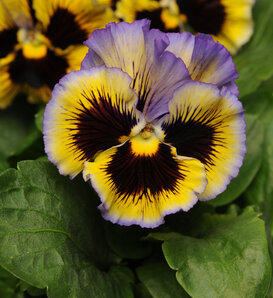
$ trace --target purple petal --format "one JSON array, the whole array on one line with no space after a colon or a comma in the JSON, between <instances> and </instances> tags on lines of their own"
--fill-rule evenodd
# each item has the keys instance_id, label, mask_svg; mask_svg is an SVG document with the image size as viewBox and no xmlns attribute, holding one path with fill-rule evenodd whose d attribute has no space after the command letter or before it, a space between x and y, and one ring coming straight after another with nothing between
<instances>
[{"instance_id":1,"label":"purple petal","mask_svg":"<svg viewBox=\"0 0 273 298\"><path fill-rule=\"evenodd\" d=\"M173 52L176 56L181 58L185 63L193 80L197 80L202 82L215 84L220 88L224 86L228 86L232 92L238 95L238 91L234 84L234 80L238 78L238 74L231 56L227 49L222 45L217 42L215 42L211 36L204 34L199 34L194 36L187 32L180 33L182 34L168 33L170 44L166 50Z\"/></svg>"},{"instance_id":2,"label":"purple petal","mask_svg":"<svg viewBox=\"0 0 273 298\"><path fill-rule=\"evenodd\" d=\"M160 56L156 57L156 58L152 66L148 77L150 81L149 90L149 96L146 100L143 112L148 120L151 121L169 112L168 105L173 96L173 94L177 88L181 86L185 82L191 80L188 72L183 61L170 52L166 51Z\"/></svg>"},{"instance_id":3,"label":"purple petal","mask_svg":"<svg viewBox=\"0 0 273 298\"><path fill-rule=\"evenodd\" d=\"M82 68L84 69L99 65L104 64L108 67L116 67L121 69L133 78L132 86L138 95L137 109L144 113L149 122L160 116L168 112L168 103L171 98L174 90L178 87L186 80L190 79L188 71L182 60L169 52L164 52L169 43L167 35L159 30L149 30L150 22L146 19L129 24L124 22L116 24L114 23L107 25L106 29L95 31L87 42L85 43L90 49L82 64Z\"/></svg>"},{"instance_id":4,"label":"purple petal","mask_svg":"<svg viewBox=\"0 0 273 298\"><path fill-rule=\"evenodd\" d=\"M84 44L89 47L89 51L82 63L82 69L86 69L104 64L108 67L117 67L128 73L133 78L133 73L130 74L133 60L136 64L137 63L139 52L143 52L144 42L144 36L143 32L147 32L151 22L145 19L130 24L125 22L117 23L109 23L105 29L99 29L94 31L89 39Z\"/></svg>"}]
</instances>

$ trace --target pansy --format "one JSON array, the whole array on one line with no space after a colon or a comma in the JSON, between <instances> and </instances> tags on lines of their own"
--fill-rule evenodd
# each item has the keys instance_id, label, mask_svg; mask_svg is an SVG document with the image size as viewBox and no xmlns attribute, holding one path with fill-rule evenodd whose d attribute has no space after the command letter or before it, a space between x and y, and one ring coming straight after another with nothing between
<instances>
[{"instance_id":1,"label":"pansy","mask_svg":"<svg viewBox=\"0 0 273 298\"><path fill-rule=\"evenodd\" d=\"M144 18L151 19L151 28L156 28L166 32L180 32L184 30L188 30L194 33L201 33L210 34L214 39L222 44L233 54L237 52L243 44L247 43L253 32L252 10L255 0L163 0L159 1L153 0L98 0L103 5L109 6L114 10L117 17L122 20L130 22Z\"/></svg>"},{"instance_id":2,"label":"pansy","mask_svg":"<svg viewBox=\"0 0 273 298\"><path fill-rule=\"evenodd\" d=\"M238 76L229 54L225 48L204 35L193 36L186 32L165 34L157 30L149 30L149 20L141 20L130 24L126 23L108 24L105 29L96 30L85 44L89 47L89 52L83 61L81 70L69 73L54 88L51 101L47 105L44 116L44 134L45 150L49 158L58 168L61 174L68 175L72 178L82 171L85 181L90 180L94 188L98 193L102 202L100 209L105 219L124 225L138 224L143 227L155 227L163 223L165 215L181 210L188 211L198 200L208 200L213 198L224 190L231 179L237 175L245 153L245 127L243 109L237 98L233 80Z\"/></svg>"},{"instance_id":3,"label":"pansy","mask_svg":"<svg viewBox=\"0 0 273 298\"><path fill-rule=\"evenodd\" d=\"M237 52L240 47L248 41L253 32L252 12L252 8L255 0L176 0L183 20L196 32L200 32L212 35L214 39L218 41L226 47L233 54Z\"/></svg>"},{"instance_id":4,"label":"pansy","mask_svg":"<svg viewBox=\"0 0 273 298\"><path fill-rule=\"evenodd\" d=\"M58 0L50 0L46 1L42 0L2 0L0 3L0 42L1 46L0 53L0 108L4 108L9 105L17 93L22 90L31 93L30 100L34 100L39 98L47 102L50 98L51 90L61 77L71 70L76 70L80 68L80 64L87 50L82 44L90 35L95 29L103 27L108 22L114 20L112 10L99 8L93 4L91 0L76 1Z\"/></svg>"},{"instance_id":5,"label":"pansy","mask_svg":"<svg viewBox=\"0 0 273 298\"><path fill-rule=\"evenodd\" d=\"M151 21L151 28L156 28L162 31L167 32L180 32L180 27L179 25L180 21L178 17L179 10L175 0L164 0L160 1L154 0L99 0L99 4L111 7L115 13L116 17L123 21L130 22L146 18Z\"/></svg>"}]
</instances>

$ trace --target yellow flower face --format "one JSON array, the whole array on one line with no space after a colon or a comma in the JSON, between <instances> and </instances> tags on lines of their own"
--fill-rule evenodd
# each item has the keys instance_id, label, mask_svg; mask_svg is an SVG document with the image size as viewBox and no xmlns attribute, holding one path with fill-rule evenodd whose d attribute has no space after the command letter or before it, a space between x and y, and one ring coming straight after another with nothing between
<instances>
[{"instance_id":1,"label":"yellow flower face","mask_svg":"<svg viewBox=\"0 0 273 298\"><path fill-rule=\"evenodd\" d=\"M201 33L210 34L214 39L222 44L233 54L237 52L241 46L247 42L253 33L252 10L255 0L163 0L159 1L149 0L121 0L117 1L100 1L105 5L111 6L118 18L125 21L130 22L145 18L151 20L151 27L159 29L165 32L178 32L184 30L189 30L195 33Z\"/></svg>"},{"instance_id":2,"label":"yellow flower face","mask_svg":"<svg viewBox=\"0 0 273 298\"><path fill-rule=\"evenodd\" d=\"M95 29L103 27L107 23L114 20L114 16L110 9L99 8L93 5L91 1L75 1L53 0L46 1L36 0L32 1L18 0L1 1L0 6L0 43L3 45L0 51L0 71L2 74L0 80L1 85L0 90L0 107L4 108L9 105L15 95L21 90L27 91L32 101L39 100L48 101L53 87L59 80L65 74L72 70L76 70L80 68L80 64L88 49L81 44L86 40Z\"/></svg>"},{"instance_id":3,"label":"yellow flower face","mask_svg":"<svg viewBox=\"0 0 273 298\"><path fill-rule=\"evenodd\" d=\"M254 4L255 0L177 0L181 16L188 25L191 26L194 31L212 35L215 41L218 41L226 47L231 53L235 54L241 46L248 41L253 32L252 12L252 8Z\"/></svg>"},{"instance_id":4,"label":"yellow flower face","mask_svg":"<svg viewBox=\"0 0 273 298\"><path fill-rule=\"evenodd\" d=\"M229 53L221 44L215 43L211 37L203 34L195 36L187 32L179 33L163 33L158 30L149 30L149 20L143 20L130 23L108 24L105 29L96 30L85 44L90 48L82 64L82 70L67 74L55 87L51 99L46 108L44 116L44 135L45 149L49 158L58 168L61 174L68 175L72 178L82 171L85 180L90 181L100 197L102 203L99 207L105 219L124 225L138 224L143 227L155 227L164 222L164 216L181 210L187 211L199 200L208 200L215 197L224 190L231 179L237 175L245 153L245 130L244 115L241 103L237 99L238 91L234 82L237 73Z\"/></svg>"},{"instance_id":5,"label":"yellow flower face","mask_svg":"<svg viewBox=\"0 0 273 298\"><path fill-rule=\"evenodd\" d=\"M146 18L151 20L151 27L159 29L165 32L180 32L180 20L178 16L178 8L174 0L169 1L143 0L120 0L111 2L100 1L101 4L107 5L111 7L115 12L116 17L121 20L128 22L132 22L138 20Z\"/></svg>"}]
</instances>

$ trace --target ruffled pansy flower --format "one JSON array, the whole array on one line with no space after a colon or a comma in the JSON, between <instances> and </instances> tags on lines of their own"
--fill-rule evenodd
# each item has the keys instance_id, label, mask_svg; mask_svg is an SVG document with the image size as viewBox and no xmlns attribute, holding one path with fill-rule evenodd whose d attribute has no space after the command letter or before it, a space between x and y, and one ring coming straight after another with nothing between
<instances>
[{"instance_id":1,"label":"ruffled pansy flower","mask_svg":"<svg viewBox=\"0 0 273 298\"><path fill-rule=\"evenodd\" d=\"M107 23L114 20L112 10L99 8L93 4L91 0L85 0L81 1L75 0L31 0L2 0L0 3L0 42L1 46L0 53L0 108L4 108L10 104L12 100L19 91L25 91L31 94L29 99L33 101L39 98L46 102L50 99L51 91L60 78L71 70L76 70L80 68L80 64L88 49L82 43L86 40L95 29L103 27Z\"/></svg>"},{"instance_id":2,"label":"ruffled pansy flower","mask_svg":"<svg viewBox=\"0 0 273 298\"><path fill-rule=\"evenodd\" d=\"M214 198L225 189L230 180L237 175L245 153L245 128L243 108L237 97L237 92L233 81L238 76L229 53L223 46L204 35L194 36L187 32L166 34L159 31L149 29L150 23L147 19L130 23L108 24L105 29L96 30L85 43L89 47L89 51L82 63L82 70L69 73L54 88L51 101L47 104L44 116L44 134L45 150L49 158L58 168L61 174L68 175L72 178L82 171L84 179L91 182L101 199L100 209L105 219L124 225L138 224L143 227L156 227L164 222L164 216L181 210L187 211L199 200L208 200Z\"/></svg>"},{"instance_id":3,"label":"ruffled pansy flower","mask_svg":"<svg viewBox=\"0 0 273 298\"><path fill-rule=\"evenodd\" d=\"M226 47L233 54L237 52L239 48L249 40L253 32L252 10L255 0L176 0L179 7L181 19L192 28L195 32L199 32L209 34L213 36L214 40L218 41Z\"/></svg>"}]
</instances>

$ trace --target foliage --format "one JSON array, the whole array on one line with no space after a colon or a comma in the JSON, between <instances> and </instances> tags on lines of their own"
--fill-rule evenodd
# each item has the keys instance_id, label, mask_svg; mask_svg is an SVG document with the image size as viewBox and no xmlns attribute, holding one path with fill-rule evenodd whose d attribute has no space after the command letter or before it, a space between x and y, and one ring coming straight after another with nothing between
<instances>
[{"instance_id":1,"label":"foliage","mask_svg":"<svg viewBox=\"0 0 273 298\"><path fill-rule=\"evenodd\" d=\"M237 81L246 115L247 131L247 153L238 177L231 182L226 191L210 202L200 202L188 212L167 216L165 224L154 230L120 226L104 221L97 208L99 200L95 192L80 177L72 180L59 174L55 166L50 163L45 156L42 137L43 106L30 105L20 95L11 107L0 112L0 293L1 298L51 297L61 298L104 297L126 298L135 297L143 298L154 297L273 297L272 271L273 249L272 241L273 231L273 97L272 92L273 58L273 0L257 0L254 9L255 32L251 40L234 58L240 77Z\"/></svg>"}]
</instances>

